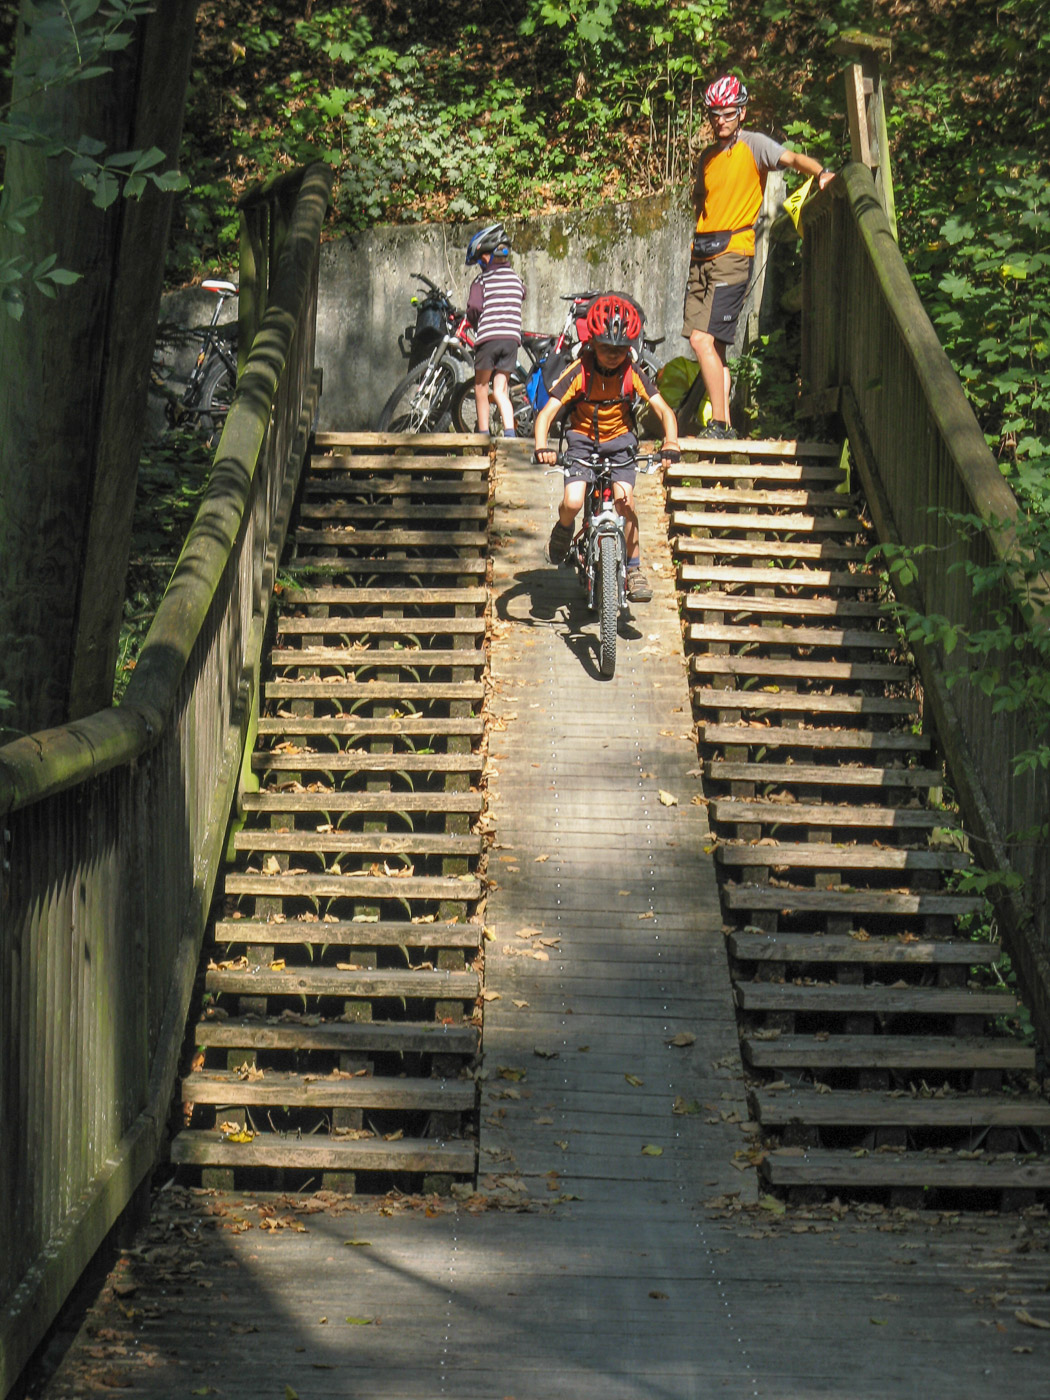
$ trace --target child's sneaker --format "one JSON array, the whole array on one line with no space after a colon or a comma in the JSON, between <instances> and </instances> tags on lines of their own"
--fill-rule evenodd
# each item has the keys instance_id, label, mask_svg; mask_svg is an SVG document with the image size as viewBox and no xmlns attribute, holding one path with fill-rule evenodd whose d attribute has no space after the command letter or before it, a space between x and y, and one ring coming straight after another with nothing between
<instances>
[{"instance_id":1,"label":"child's sneaker","mask_svg":"<svg viewBox=\"0 0 1050 1400\"><path fill-rule=\"evenodd\" d=\"M639 568L636 567L628 570L626 577L626 593L629 601L642 603L652 601L653 591L645 576Z\"/></svg>"},{"instance_id":2,"label":"child's sneaker","mask_svg":"<svg viewBox=\"0 0 1050 1400\"><path fill-rule=\"evenodd\" d=\"M569 551L572 539L572 531L570 527L566 527L558 519L553 526L545 551L545 555L549 563L555 566L560 565L565 559Z\"/></svg>"}]
</instances>

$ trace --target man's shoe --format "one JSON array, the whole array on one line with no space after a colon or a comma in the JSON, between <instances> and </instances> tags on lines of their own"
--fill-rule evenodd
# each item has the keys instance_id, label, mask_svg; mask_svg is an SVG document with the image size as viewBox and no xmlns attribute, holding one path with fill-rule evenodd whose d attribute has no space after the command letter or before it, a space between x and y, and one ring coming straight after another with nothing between
<instances>
[{"instance_id":1,"label":"man's shoe","mask_svg":"<svg viewBox=\"0 0 1050 1400\"><path fill-rule=\"evenodd\" d=\"M626 582L626 592L628 601L642 603L651 601L654 592L639 567L627 571Z\"/></svg>"},{"instance_id":2,"label":"man's shoe","mask_svg":"<svg viewBox=\"0 0 1050 1400\"><path fill-rule=\"evenodd\" d=\"M711 421L697 434L698 438L703 439L728 440L737 438L737 434L731 424L724 425Z\"/></svg>"},{"instance_id":3,"label":"man's shoe","mask_svg":"<svg viewBox=\"0 0 1050 1400\"><path fill-rule=\"evenodd\" d=\"M558 519L552 529L545 551L545 555L549 563L555 566L560 565L565 559L570 549L572 538L572 531L570 527L566 527Z\"/></svg>"}]
</instances>

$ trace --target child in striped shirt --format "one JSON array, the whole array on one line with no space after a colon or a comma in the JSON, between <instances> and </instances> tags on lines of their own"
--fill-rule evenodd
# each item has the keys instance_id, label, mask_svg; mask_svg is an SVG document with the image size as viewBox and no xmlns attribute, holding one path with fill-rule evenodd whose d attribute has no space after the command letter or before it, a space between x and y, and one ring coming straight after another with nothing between
<instances>
[{"instance_id":1,"label":"child in striped shirt","mask_svg":"<svg viewBox=\"0 0 1050 1400\"><path fill-rule=\"evenodd\" d=\"M480 265L480 270L470 287L466 311L467 320L475 329L475 393L478 432L489 432L489 385L500 413L505 437L515 438L513 410L508 389L510 376L516 367L518 350L522 337L522 307L526 294L525 284L509 265L510 244L502 224L492 224L470 238L466 255L467 266Z\"/></svg>"}]
</instances>

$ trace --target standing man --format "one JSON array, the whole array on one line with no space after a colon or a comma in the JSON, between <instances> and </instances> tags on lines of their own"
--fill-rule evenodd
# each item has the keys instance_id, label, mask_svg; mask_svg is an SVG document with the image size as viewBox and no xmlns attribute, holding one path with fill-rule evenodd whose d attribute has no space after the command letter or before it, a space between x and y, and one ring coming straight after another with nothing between
<instances>
[{"instance_id":1,"label":"standing man","mask_svg":"<svg viewBox=\"0 0 1050 1400\"><path fill-rule=\"evenodd\" d=\"M700 437L722 439L737 437L729 418L730 375L727 358L752 272L755 249L754 227L761 207L768 171L777 168L790 168L817 179L820 189L834 176L815 159L785 148L766 134L743 130L748 95L746 87L734 76L722 76L709 85L703 98L713 126L716 141L701 153L694 188L694 205L697 215L685 302L683 332L696 356L712 410L711 422L700 432Z\"/></svg>"}]
</instances>

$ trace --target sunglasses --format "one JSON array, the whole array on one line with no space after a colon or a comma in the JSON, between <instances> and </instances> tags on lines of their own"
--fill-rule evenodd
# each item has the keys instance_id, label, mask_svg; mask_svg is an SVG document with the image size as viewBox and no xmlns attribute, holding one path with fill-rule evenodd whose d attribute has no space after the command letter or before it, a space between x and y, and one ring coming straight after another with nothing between
<instances>
[{"instance_id":1,"label":"sunglasses","mask_svg":"<svg viewBox=\"0 0 1050 1400\"><path fill-rule=\"evenodd\" d=\"M727 121L740 116L740 108L733 107L726 109L712 109L710 113L712 120L723 121Z\"/></svg>"}]
</instances>

